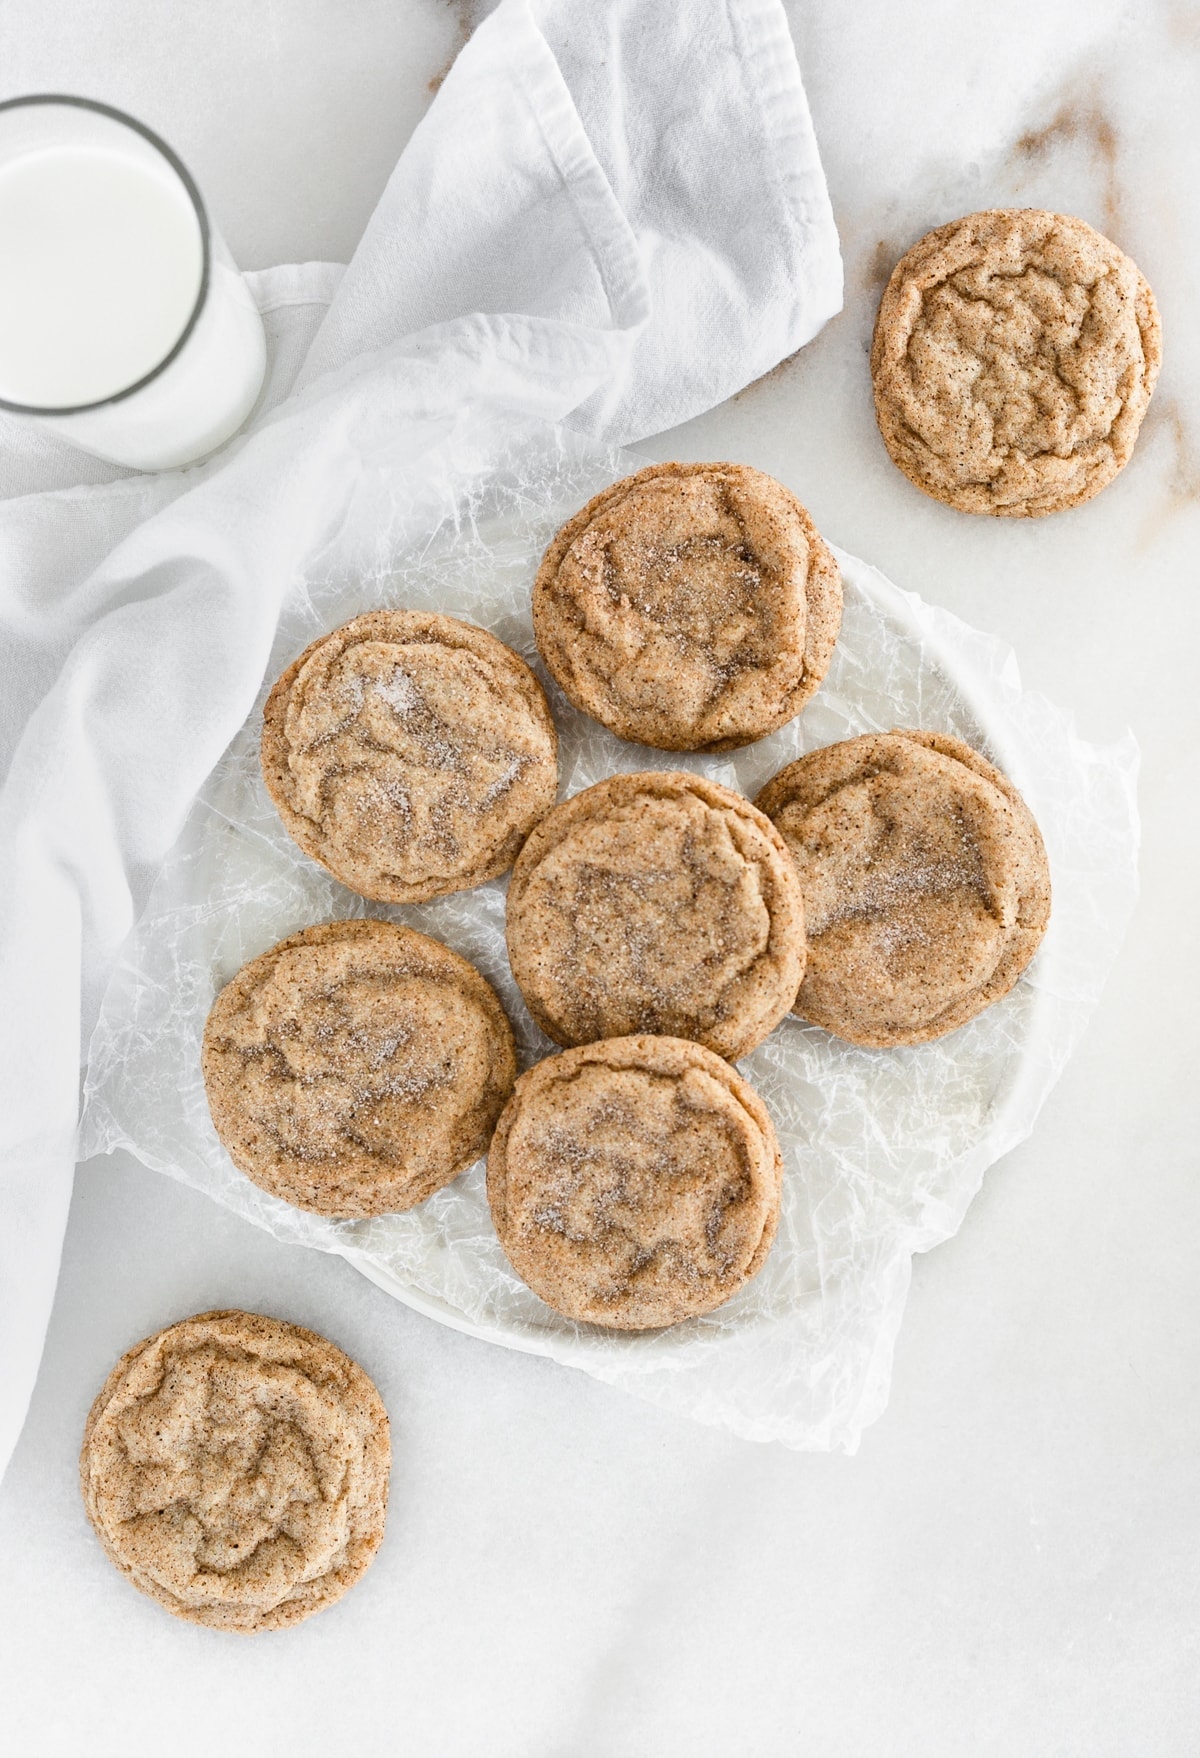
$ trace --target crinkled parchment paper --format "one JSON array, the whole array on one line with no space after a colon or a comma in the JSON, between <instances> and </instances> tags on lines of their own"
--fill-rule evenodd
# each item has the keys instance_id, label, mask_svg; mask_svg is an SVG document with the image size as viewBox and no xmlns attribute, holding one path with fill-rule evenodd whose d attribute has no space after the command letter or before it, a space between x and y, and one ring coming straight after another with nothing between
<instances>
[{"instance_id":1,"label":"crinkled parchment paper","mask_svg":"<svg viewBox=\"0 0 1200 1758\"><path fill-rule=\"evenodd\" d=\"M662 1333L613 1335L559 1318L513 1276L489 1225L482 1162L412 1213L335 1223L269 1197L233 1168L209 1121L198 1062L203 1023L214 995L243 962L309 923L367 913L407 922L443 940L475 963L498 989L513 1020L524 1065L554 1050L530 1020L508 972L503 943L505 881L419 907L368 906L304 857L284 833L258 774L259 703L206 785L125 949L91 1044L81 1154L124 1147L284 1239L340 1253L410 1305L475 1334L546 1355L704 1422L795 1448L851 1451L884 1405L913 1256L954 1234L988 1165L1024 1137L1083 1029L1119 945L1136 893L1135 749L1131 740L1102 751L1079 740L1066 713L1022 688L1011 652L844 554L845 620L829 678L796 723L732 758L681 758L622 743L567 705L539 665L532 638L528 598L537 560L556 526L594 492L643 462L551 430L498 433L462 423L422 457L394 456L377 438L363 457L359 488L338 532L294 584L264 687L313 636L368 607L402 605L435 609L483 624L525 656L546 683L561 736L561 797L619 770L689 766L752 795L777 768L808 749L869 730L923 726L957 734L993 757L1025 793L1046 837L1054 885L1053 923L1027 976L1004 1002L936 1045L882 1052L857 1049L790 1018L740 1066L769 1104L786 1156L782 1226L763 1272L722 1310Z\"/></svg>"}]
</instances>

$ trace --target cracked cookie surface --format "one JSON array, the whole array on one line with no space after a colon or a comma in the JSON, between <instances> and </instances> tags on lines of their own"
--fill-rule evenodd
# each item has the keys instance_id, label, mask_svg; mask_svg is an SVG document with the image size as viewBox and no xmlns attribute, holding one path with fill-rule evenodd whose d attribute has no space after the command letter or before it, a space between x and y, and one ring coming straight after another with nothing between
<instances>
[{"instance_id":1,"label":"cracked cookie surface","mask_svg":"<svg viewBox=\"0 0 1200 1758\"><path fill-rule=\"evenodd\" d=\"M201 1060L213 1126L236 1166L269 1193L316 1213L351 1218L405 1210L426 1199L482 1155L517 1074L512 1031L495 992L473 966L439 942L398 924L356 919L304 929L246 965L218 995L206 1023Z\"/></svg>"},{"instance_id":2,"label":"cracked cookie surface","mask_svg":"<svg viewBox=\"0 0 1200 1758\"><path fill-rule=\"evenodd\" d=\"M897 264L882 296L870 356L878 425L893 462L924 492L964 511L1015 517L1040 516L1085 502L1110 482L1129 459L1156 381L1161 357L1161 329L1153 293L1131 259L1082 220L1037 209L1001 209L973 214L926 234Z\"/></svg>"},{"instance_id":3,"label":"cracked cookie surface","mask_svg":"<svg viewBox=\"0 0 1200 1758\"><path fill-rule=\"evenodd\" d=\"M1001 772L961 740L924 730L860 736L813 752L779 772L758 795L757 804L773 819L793 852L804 895L809 963L795 1002L796 1014L858 1045L880 1047L929 1042L967 1022L1009 992L1037 949L1049 919L1050 881L1044 847L1035 821L1017 790Z\"/></svg>"},{"instance_id":4,"label":"cracked cookie surface","mask_svg":"<svg viewBox=\"0 0 1200 1758\"><path fill-rule=\"evenodd\" d=\"M695 1043L672 1038L636 1035L586 1045L545 1059L521 1077L496 1130L488 1160L487 1191L497 1235L513 1267L532 1290L565 1317L618 1329L652 1329L711 1311L729 1299L762 1268L778 1226L783 1165L773 1124L760 1096L728 1063Z\"/></svg>"},{"instance_id":5,"label":"cracked cookie surface","mask_svg":"<svg viewBox=\"0 0 1200 1758\"><path fill-rule=\"evenodd\" d=\"M560 804L533 832L516 864L508 890L506 929L511 969L534 1019L557 1043L574 1044L644 1031L694 1039L722 1056L738 1058L763 1040L791 1007L804 967L804 916L799 881L786 845L771 823L742 796L700 776L677 771L615 775Z\"/></svg>"},{"instance_id":6,"label":"cracked cookie surface","mask_svg":"<svg viewBox=\"0 0 1200 1758\"><path fill-rule=\"evenodd\" d=\"M543 690L523 660L487 631L446 616L403 610L365 613L311 644L278 679L265 705L261 752L263 778L287 830L302 849L348 887L369 898L396 903L420 902L478 885L508 870L532 825L553 804L557 790L557 738Z\"/></svg>"},{"instance_id":7,"label":"cracked cookie surface","mask_svg":"<svg viewBox=\"0 0 1200 1758\"><path fill-rule=\"evenodd\" d=\"M665 463L648 467L597 495L559 531L546 552L534 585L533 616L537 648L570 701L624 739L668 750L724 750L751 743L791 720L815 691L829 666L841 618L841 581L836 561L797 497L775 479L744 465Z\"/></svg>"},{"instance_id":8,"label":"cracked cookie surface","mask_svg":"<svg viewBox=\"0 0 1200 1758\"><path fill-rule=\"evenodd\" d=\"M251 1634L294 1624L338 1600L367 1569L384 1534L390 1463L389 1420L376 1388L366 1374L335 1345L306 1329L247 1312L217 1310L174 1324L128 1351L111 1371L88 1415L80 1459L80 1484L86 1512L110 1560L133 1584L179 1618L214 1628Z\"/></svg>"}]
</instances>

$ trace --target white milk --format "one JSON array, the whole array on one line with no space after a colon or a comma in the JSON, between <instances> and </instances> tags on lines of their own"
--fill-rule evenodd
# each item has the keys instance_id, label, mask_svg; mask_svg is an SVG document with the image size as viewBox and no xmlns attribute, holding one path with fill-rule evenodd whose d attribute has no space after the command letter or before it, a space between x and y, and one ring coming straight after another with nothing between
<instances>
[{"instance_id":1,"label":"white milk","mask_svg":"<svg viewBox=\"0 0 1200 1758\"><path fill-rule=\"evenodd\" d=\"M101 402L149 374L178 341L190 318L201 287L203 234L191 200L170 167L140 163L106 148L67 146L32 152L0 167L0 398L45 409Z\"/></svg>"},{"instance_id":2,"label":"white milk","mask_svg":"<svg viewBox=\"0 0 1200 1758\"><path fill-rule=\"evenodd\" d=\"M86 109L46 105L6 111L0 131L0 400L36 409L39 424L100 455L144 470L182 465L211 451L239 427L257 399L266 361L261 319L219 236L210 229L209 281L195 324L174 359L155 373L186 331L202 294L205 234L195 205L178 173L152 142L118 120ZM35 124L31 138L11 126L26 116ZM54 411L99 403L72 415ZM149 374L148 384L121 396Z\"/></svg>"}]
</instances>

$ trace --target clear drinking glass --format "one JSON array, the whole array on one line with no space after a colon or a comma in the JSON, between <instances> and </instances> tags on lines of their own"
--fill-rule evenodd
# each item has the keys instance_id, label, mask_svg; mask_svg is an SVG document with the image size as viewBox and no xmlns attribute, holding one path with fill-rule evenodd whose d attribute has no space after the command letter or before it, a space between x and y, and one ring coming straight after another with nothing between
<instances>
[{"instance_id":1,"label":"clear drinking glass","mask_svg":"<svg viewBox=\"0 0 1200 1758\"><path fill-rule=\"evenodd\" d=\"M209 454L241 427L258 397L266 367L262 319L184 164L149 128L110 106L65 94L40 94L0 103L0 404L101 457L145 471L180 466Z\"/></svg>"}]
</instances>

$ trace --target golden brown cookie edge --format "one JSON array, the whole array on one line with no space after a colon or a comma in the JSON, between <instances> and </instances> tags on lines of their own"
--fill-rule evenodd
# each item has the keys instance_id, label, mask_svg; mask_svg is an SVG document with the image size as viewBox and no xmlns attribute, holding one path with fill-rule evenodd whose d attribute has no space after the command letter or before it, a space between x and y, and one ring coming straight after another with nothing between
<instances>
[{"instance_id":1,"label":"golden brown cookie edge","mask_svg":"<svg viewBox=\"0 0 1200 1758\"><path fill-rule=\"evenodd\" d=\"M558 1315L573 1323L594 1325L603 1330L634 1334L663 1329L712 1312L727 1304L759 1273L776 1238L781 1212L783 1160L777 1132L761 1094L730 1062L692 1040L642 1033L601 1040L567 1048L536 1063L520 1077L498 1124L487 1160L486 1193L498 1242L518 1279ZM676 1074L698 1065L731 1094L761 1136L769 1167L765 1181L763 1228L754 1251L735 1286L711 1301L654 1324L616 1322L565 1310L530 1281L509 1254L505 1197L507 1142L521 1105L558 1077L564 1063L573 1068L602 1059L614 1051L630 1058L613 1066L645 1069L654 1058L675 1059L676 1068L652 1067L651 1072Z\"/></svg>"},{"instance_id":2,"label":"golden brown cookie edge","mask_svg":"<svg viewBox=\"0 0 1200 1758\"><path fill-rule=\"evenodd\" d=\"M940 1040L975 1018L1010 992L1035 955L1048 925L1051 899L1050 873L1041 832L1026 801L1008 777L978 751L956 736L922 729L892 729L886 733L867 733L813 750L779 770L757 794L756 803L768 815L781 810L789 801L791 780L811 760L836 747L892 738L906 739L958 762L992 786L1016 817L1030 851L1021 898L1033 905L1033 921L1018 924L1003 957L989 982L961 1002L941 1011L925 1028L909 1033L878 1034L859 1031L841 1021L837 1026L809 1016L799 1006L799 990L791 1012L857 1048L880 1049L911 1047Z\"/></svg>"},{"instance_id":3,"label":"golden brown cookie edge","mask_svg":"<svg viewBox=\"0 0 1200 1758\"><path fill-rule=\"evenodd\" d=\"M511 973L531 1017L549 1039L567 1049L607 1039L579 1039L564 1035L570 1028L545 1011L514 920L521 908L529 876L539 863L586 814L577 803L601 796L618 804L645 791L639 784L649 780L673 784L699 796L708 807L733 812L764 838L780 866L776 877L778 910L772 910L769 948L774 945L777 957L790 952L798 968L797 988L802 981L806 960L805 922L802 892L791 851L773 822L748 798L707 777L687 771L648 771L622 772L595 783L556 805L536 826L514 864L506 899L505 935ZM786 1016L792 1004L785 1002L778 1010L766 1006L736 1035L722 1032L714 1042L687 1038L729 1061L735 1061L757 1048ZM780 995L788 992L790 976L783 976L779 985Z\"/></svg>"},{"instance_id":4,"label":"golden brown cookie edge","mask_svg":"<svg viewBox=\"0 0 1200 1758\"><path fill-rule=\"evenodd\" d=\"M1108 486L1130 461L1145 412L1153 394L1161 363L1161 323L1154 293L1135 262L1114 241L1079 217L1038 208L994 208L974 211L926 232L901 255L889 275L876 313L869 356L876 424L891 461L912 485L931 499L960 511L983 516L1019 518L1042 517L1086 504ZM900 293L913 265L944 246L968 223L1004 219L1023 214L1039 214L1095 237L1132 266L1140 285L1136 319L1143 344L1145 401L1125 458L1112 458L1108 469L1092 474L1079 492L1065 497L1044 496L1045 504L1029 499L1020 503L994 505L983 485L967 485L955 491L938 485L908 466L906 449L897 440L895 429L902 424L891 416L890 399L885 406L883 379L888 346L893 332L903 328L899 320Z\"/></svg>"},{"instance_id":5,"label":"golden brown cookie edge","mask_svg":"<svg viewBox=\"0 0 1200 1758\"><path fill-rule=\"evenodd\" d=\"M272 1168L256 1167L231 1144L214 1109L213 1094L219 1083L211 1076L210 1030L224 996L230 996L254 968L300 946L318 946L353 939L393 940L395 934L433 948L435 959L444 958L465 983L495 1031L494 1053L499 1065L494 1084L507 1095L496 1107L498 1116L516 1079L517 1059L512 1025L494 988L473 964L442 942L409 926L368 918L355 918L312 925L282 940L242 965L216 995L206 1018L201 1047L201 1068L210 1115L219 1140L235 1167L266 1193L307 1212L334 1219L370 1219L382 1214L403 1213L425 1201L452 1182L486 1152L486 1143L475 1152L462 1151L449 1175L432 1184L422 1183L403 1203L390 1200L412 1189L411 1182L399 1177L390 1183L380 1183L374 1194L355 1202L323 1203L300 1199L305 1180L277 1176Z\"/></svg>"},{"instance_id":6,"label":"golden brown cookie edge","mask_svg":"<svg viewBox=\"0 0 1200 1758\"><path fill-rule=\"evenodd\" d=\"M532 616L536 646L545 666L572 705L624 741L664 751L711 754L748 747L792 721L819 688L829 668L842 621L841 569L806 507L789 487L753 466L726 461L688 462L674 460L648 465L597 493L556 532L543 556L532 589ZM804 676L779 714L764 717L758 729L746 734L707 742L681 735L676 738L649 737L635 715L601 713L595 699L580 688L573 669L566 660L564 643L549 628L551 586L569 549L594 521L643 482L671 474L686 476L708 474L721 470L748 478L759 479L786 500L803 530L810 554L805 584L805 619Z\"/></svg>"},{"instance_id":7,"label":"golden brown cookie edge","mask_svg":"<svg viewBox=\"0 0 1200 1758\"><path fill-rule=\"evenodd\" d=\"M301 850L347 889L372 901L396 904L415 904L473 889L508 872L519 849L511 836L487 859L464 871L450 889L438 881L419 885L378 885L367 892L331 864L311 821L292 806L284 781L288 771L288 747L283 728L291 691L303 667L323 646L367 624L394 624L397 619L409 619L409 636L432 627L479 638L447 640L444 645L462 647L506 672L549 739L552 777L548 776L538 817L553 806L558 786L558 735L549 704L540 682L521 655L483 627L442 613L395 608L362 612L309 643L276 680L264 704L260 748L260 766L264 784L288 834Z\"/></svg>"},{"instance_id":8,"label":"golden brown cookie edge","mask_svg":"<svg viewBox=\"0 0 1200 1758\"><path fill-rule=\"evenodd\" d=\"M105 1379L91 1405L85 1423L79 1459L79 1479L84 1510L103 1551L116 1570L137 1589L179 1620L239 1635L249 1635L291 1626L337 1603L367 1571L382 1541L386 1521L391 1463L390 1420L377 1387L359 1363L329 1339L303 1326L240 1309L211 1309L165 1325L124 1352ZM328 1592L299 1601L290 1599L248 1621L230 1615L231 1608L184 1606L151 1578L129 1565L102 1524L92 1491L90 1471L92 1436L106 1408L142 1355L167 1336L188 1326L227 1320L244 1329L260 1327L297 1336L309 1347L347 1363L351 1385L366 1398L368 1421L364 1430L372 1456L372 1467L378 1479L378 1520L358 1541L359 1553L356 1563L335 1571Z\"/></svg>"}]
</instances>

